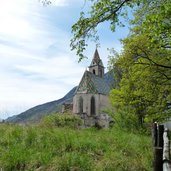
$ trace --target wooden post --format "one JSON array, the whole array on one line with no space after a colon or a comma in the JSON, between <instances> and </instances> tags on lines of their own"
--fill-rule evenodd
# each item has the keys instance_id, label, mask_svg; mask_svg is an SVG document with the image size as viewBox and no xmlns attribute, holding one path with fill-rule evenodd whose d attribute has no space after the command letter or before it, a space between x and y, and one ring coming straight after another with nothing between
<instances>
[{"instance_id":1,"label":"wooden post","mask_svg":"<svg viewBox=\"0 0 171 171\"><path fill-rule=\"evenodd\" d=\"M154 123L153 126L153 138L154 144L153 142L154 148L154 171L163 171L163 139L164 125L158 125L157 127L157 123Z\"/></svg>"},{"instance_id":2,"label":"wooden post","mask_svg":"<svg viewBox=\"0 0 171 171\"><path fill-rule=\"evenodd\" d=\"M164 129L164 125L158 125L158 138L157 143L158 141L157 145L158 147L162 147L163 149L163 137Z\"/></svg>"},{"instance_id":3,"label":"wooden post","mask_svg":"<svg viewBox=\"0 0 171 171\"><path fill-rule=\"evenodd\" d=\"M157 147L157 141L158 137L157 128L157 123L155 121L153 124L152 134L153 142L153 146L156 147Z\"/></svg>"},{"instance_id":4,"label":"wooden post","mask_svg":"<svg viewBox=\"0 0 171 171\"><path fill-rule=\"evenodd\" d=\"M159 147L155 147L154 150L154 171L162 171L163 169L163 159L162 161L163 148Z\"/></svg>"}]
</instances>

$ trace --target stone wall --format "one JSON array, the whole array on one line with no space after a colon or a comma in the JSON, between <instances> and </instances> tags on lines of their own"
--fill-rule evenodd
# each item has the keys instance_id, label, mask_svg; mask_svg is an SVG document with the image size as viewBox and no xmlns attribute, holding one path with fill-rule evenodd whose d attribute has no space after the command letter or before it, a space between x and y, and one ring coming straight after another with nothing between
<instances>
[{"instance_id":1,"label":"stone wall","mask_svg":"<svg viewBox=\"0 0 171 171\"><path fill-rule=\"evenodd\" d=\"M68 103L70 104L63 103L62 108L62 113L72 113L73 108L73 104L71 103L72 104Z\"/></svg>"},{"instance_id":2,"label":"stone wall","mask_svg":"<svg viewBox=\"0 0 171 171\"><path fill-rule=\"evenodd\" d=\"M96 127L100 129L103 128L109 128L114 122L112 118L107 114L103 113L101 113L97 116L88 116L87 114L83 114L79 115L83 121L83 126L84 128L91 127L95 126Z\"/></svg>"}]
</instances>

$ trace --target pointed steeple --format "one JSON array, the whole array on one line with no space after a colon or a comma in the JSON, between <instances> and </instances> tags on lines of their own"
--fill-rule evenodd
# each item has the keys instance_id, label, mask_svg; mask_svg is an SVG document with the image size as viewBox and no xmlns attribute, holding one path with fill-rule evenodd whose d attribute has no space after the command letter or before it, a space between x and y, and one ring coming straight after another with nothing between
<instances>
[{"instance_id":1,"label":"pointed steeple","mask_svg":"<svg viewBox=\"0 0 171 171\"><path fill-rule=\"evenodd\" d=\"M97 65L103 66L103 64L100 58L97 48L96 49L94 53L92 61L90 67Z\"/></svg>"},{"instance_id":2,"label":"pointed steeple","mask_svg":"<svg viewBox=\"0 0 171 171\"><path fill-rule=\"evenodd\" d=\"M102 60L100 58L97 48L96 49L94 53L92 61L89 67L89 71L94 74L100 77L103 77L104 75L104 68Z\"/></svg>"}]
</instances>

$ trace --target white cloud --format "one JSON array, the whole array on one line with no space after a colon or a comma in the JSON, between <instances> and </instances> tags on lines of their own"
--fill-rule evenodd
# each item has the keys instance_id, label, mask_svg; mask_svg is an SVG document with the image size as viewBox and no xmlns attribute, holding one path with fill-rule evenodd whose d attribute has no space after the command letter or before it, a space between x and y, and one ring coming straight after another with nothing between
<instances>
[{"instance_id":1,"label":"white cloud","mask_svg":"<svg viewBox=\"0 0 171 171\"><path fill-rule=\"evenodd\" d=\"M28 8L26 2L19 0L12 1L8 0L5 1L1 0L0 1L1 4L0 9L0 20L1 22L0 33L2 33L5 35L11 36L14 38L25 38L29 37L30 26L28 21L24 20L24 16L28 15L28 11L26 10L24 10Z\"/></svg>"},{"instance_id":2,"label":"white cloud","mask_svg":"<svg viewBox=\"0 0 171 171\"><path fill-rule=\"evenodd\" d=\"M10 0L2 1L1 0L0 13L1 26L0 29L0 46L1 44L0 53L1 58L0 67L0 110L0 117L6 117L12 114L15 114L35 105L63 97L73 86L77 85L85 67L77 65L76 58L74 59L71 52L69 50L69 44L70 34L67 30L63 30L55 24L55 21L50 21L51 17L48 14L52 7L43 7L38 1L37 3L32 0L22 1L24 0ZM63 0L57 0L54 5L57 7L68 5L68 2ZM55 19L62 19L62 15Z\"/></svg>"},{"instance_id":3,"label":"white cloud","mask_svg":"<svg viewBox=\"0 0 171 171\"><path fill-rule=\"evenodd\" d=\"M46 79L51 79L55 81L56 80L64 78L63 84L65 84L65 80L69 79L67 78L77 77L77 80L80 75L80 74L77 73L83 72L83 67L82 67L78 65L74 62L72 61L72 57L66 54L61 54L56 57L47 59L44 59L40 61L36 61L32 64L18 65L15 66L15 68L19 73L30 74L31 79L33 79L37 77L40 77ZM76 84L75 82L71 81L69 85L72 85Z\"/></svg>"},{"instance_id":4,"label":"white cloud","mask_svg":"<svg viewBox=\"0 0 171 171\"><path fill-rule=\"evenodd\" d=\"M80 11L84 5L84 1L76 0L56 0L49 6L45 7L37 0L0 0L0 19L1 23L0 30L0 55L1 59L0 66L0 118L10 116L10 115L19 113L26 109L39 104L42 103L58 99L62 97L72 88L78 84L87 65L89 64L94 52L95 46L90 44L90 45L86 53L90 58L84 61L80 64L77 63L78 57L75 56L75 53L71 52L69 47L71 32L71 25L78 17ZM105 60L104 64L106 65L106 54L107 42L99 51L101 57Z\"/></svg>"}]
</instances>

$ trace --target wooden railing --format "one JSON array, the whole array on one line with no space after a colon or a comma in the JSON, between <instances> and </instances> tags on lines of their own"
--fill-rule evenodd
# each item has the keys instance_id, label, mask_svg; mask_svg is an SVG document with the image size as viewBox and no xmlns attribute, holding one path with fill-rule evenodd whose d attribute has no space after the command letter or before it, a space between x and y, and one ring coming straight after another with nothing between
<instances>
[{"instance_id":1,"label":"wooden railing","mask_svg":"<svg viewBox=\"0 0 171 171\"><path fill-rule=\"evenodd\" d=\"M170 151L170 144L168 134L168 128L164 129L164 125L159 125L156 123L153 124L153 129L152 134L153 132L153 137L154 155L154 171L171 171Z\"/></svg>"}]
</instances>

